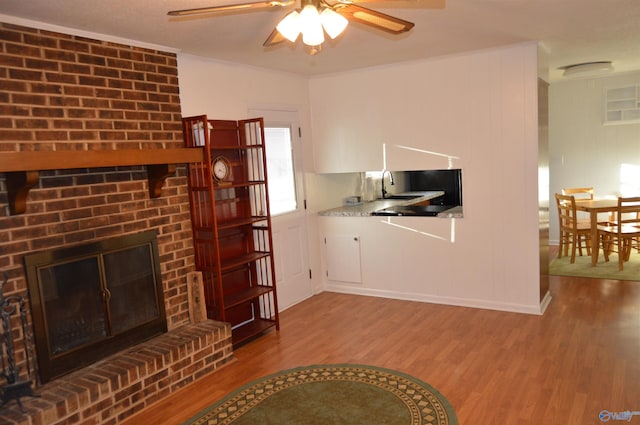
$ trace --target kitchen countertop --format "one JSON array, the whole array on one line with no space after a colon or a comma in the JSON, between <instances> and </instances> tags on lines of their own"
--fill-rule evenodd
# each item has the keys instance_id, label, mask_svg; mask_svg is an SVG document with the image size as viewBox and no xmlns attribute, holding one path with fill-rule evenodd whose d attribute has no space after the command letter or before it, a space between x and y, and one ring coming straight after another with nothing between
<instances>
[{"instance_id":1,"label":"kitchen countertop","mask_svg":"<svg viewBox=\"0 0 640 425\"><path fill-rule=\"evenodd\" d=\"M396 195L417 195L417 198L407 199L377 199L373 201L350 205L346 205L317 213L322 216L343 216L348 217L371 216L374 211L394 206L403 205L410 205L426 201L444 195L444 191L428 191L426 192L407 192ZM462 207L455 207L438 214L438 217L455 218L462 217Z\"/></svg>"}]
</instances>

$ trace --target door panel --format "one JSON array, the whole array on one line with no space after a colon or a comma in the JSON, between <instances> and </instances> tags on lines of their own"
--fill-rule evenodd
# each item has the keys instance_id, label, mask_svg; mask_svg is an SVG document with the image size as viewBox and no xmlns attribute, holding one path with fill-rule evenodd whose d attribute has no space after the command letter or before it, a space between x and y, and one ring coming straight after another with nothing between
<instances>
[{"instance_id":1,"label":"door panel","mask_svg":"<svg viewBox=\"0 0 640 425\"><path fill-rule=\"evenodd\" d=\"M306 252L306 246L307 242L305 220L304 218L284 217L280 216L272 219L274 247L274 258L276 266L276 278L279 304L282 309L304 300L312 295L311 282L308 272L309 267Z\"/></svg>"},{"instance_id":2,"label":"door panel","mask_svg":"<svg viewBox=\"0 0 640 425\"><path fill-rule=\"evenodd\" d=\"M295 170L302 170L301 157L302 148L298 130L298 112L289 110L275 110L249 109L249 117L264 117L265 128L287 126L291 128L293 156L292 154L295 177L297 208L293 211L278 215L272 216L272 235L274 247L273 252L274 257L279 309L283 310L313 295L312 282L309 273L307 218L304 208L304 183L303 174ZM267 162L269 159L269 141L267 137L266 144Z\"/></svg>"}]
</instances>

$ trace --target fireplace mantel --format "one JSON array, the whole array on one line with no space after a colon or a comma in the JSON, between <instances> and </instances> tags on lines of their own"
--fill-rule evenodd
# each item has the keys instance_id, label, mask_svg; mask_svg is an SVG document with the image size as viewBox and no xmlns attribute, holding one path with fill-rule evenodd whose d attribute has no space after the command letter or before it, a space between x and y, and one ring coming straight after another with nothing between
<instances>
[{"instance_id":1,"label":"fireplace mantel","mask_svg":"<svg viewBox=\"0 0 640 425\"><path fill-rule=\"evenodd\" d=\"M166 178L175 173L175 164L201 162L204 158L203 148L173 148L171 149L142 149L106 150L49 151L0 152L0 172L5 172L9 204L11 214L20 214L26 212L26 200L29 190L39 182L40 171L52 170L145 165L147 169L150 198L160 197L162 186Z\"/></svg>"}]
</instances>

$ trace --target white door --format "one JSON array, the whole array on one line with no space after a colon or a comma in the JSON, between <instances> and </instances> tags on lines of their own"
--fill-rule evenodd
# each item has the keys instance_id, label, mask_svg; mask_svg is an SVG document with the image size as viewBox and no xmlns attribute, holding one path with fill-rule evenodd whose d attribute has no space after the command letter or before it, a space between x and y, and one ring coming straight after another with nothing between
<instances>
[{"instance_id":1,"label":"white door","mask_svg":"<svg viewBox=\"0 0 640 425\"><path fill-rule=\"evenodd\" d=\"M283 310L313 295L308 254L308 237L304 204L304 175L302 171L300 137L297 111L251 109L248 117L263 117L264 121L268 185L272 223L273 250L279 311Z\"/></svg>"}]
</instances>

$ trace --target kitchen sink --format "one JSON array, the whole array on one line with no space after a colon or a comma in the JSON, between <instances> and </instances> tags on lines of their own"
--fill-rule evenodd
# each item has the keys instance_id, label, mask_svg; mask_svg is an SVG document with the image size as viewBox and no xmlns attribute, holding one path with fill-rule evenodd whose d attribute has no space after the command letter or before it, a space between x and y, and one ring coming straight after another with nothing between
<instances>
[{"instance_id":1,"label":"kitchen sink","mask_svg":"<svg viewBox=\"0 0 640 425\"><path fill-rule=\"evenodd\" d=\"M379 198L382 200L408 200L415 199L421 197L418 195L389 195L384 198Z\"/></svg>"},{"instance_id":2,"label":"kitchen sink","mask_svg":"<svg viewBox=\"0 0 640 425\"><path fill-rule=\"evenodd\" d=\"M412 205L402 205L400 206L395 206L382 209L372 212L371 215L378 216L436 216L440 213L449 209L453 208L453 206L439 205L428 205L424 206Z\"/></svg>"}]
</instances>

